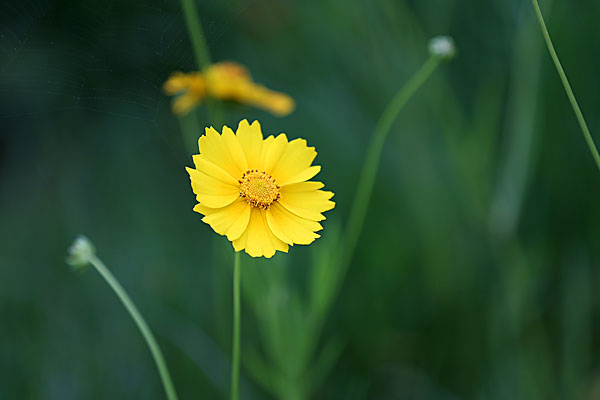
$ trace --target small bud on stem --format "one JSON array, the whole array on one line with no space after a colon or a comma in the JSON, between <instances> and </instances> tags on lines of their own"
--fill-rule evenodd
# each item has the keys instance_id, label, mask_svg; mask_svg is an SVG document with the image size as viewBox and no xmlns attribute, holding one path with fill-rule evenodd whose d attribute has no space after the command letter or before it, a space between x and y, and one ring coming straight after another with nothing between
<instances>
[{"instance_id":1,"label":"small bud on stem","mask_svg":"<svg viewBox=\"0 0 600 400\"><path fill-rule=\"evenodd\" d=\"M73 244L69 247L66 262L75 269L81 269L87 266L95 255L95 248L88 238L80 234L75 240Z\"/></svg>"},{"instance_id":2,"label":"small bud on stem","mask_svg":"<svg viewBox=\"0 0 600 400\"><path fill-rule=\"evenodd\" d=\"M449 36L438 36L431 39L428 46L429 52L432 55L438 56L445 60L450 60L455 56L456 52L455 44L453 39Z\"/></svg>"}]
</instances>

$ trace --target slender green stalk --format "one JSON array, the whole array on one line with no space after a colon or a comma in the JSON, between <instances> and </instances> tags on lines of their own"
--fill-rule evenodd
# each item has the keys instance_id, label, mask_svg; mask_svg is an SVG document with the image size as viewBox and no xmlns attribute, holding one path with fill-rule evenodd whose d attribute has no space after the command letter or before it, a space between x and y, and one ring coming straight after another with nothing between
<instances>
[{"instance_id":1,"label":"slender green stalk","mask_svg":"<svg viewBox=\"0 0 600 400\"><path fill-rule=\"evenodd\" d=\"M541 28L542 33L548 48L551 57L554 63L563 85L576 116L585 139L599 170L600 170L600 156L588 127L572 90L567 77L561 64L552 42L540 8L537 0L532 0L533 5Z\"/></svg>"},{"instance_id":2,"label":"slender green stalk","mask_svg":"<svg viewBox=\"0 0 600 400\"><path fill-rule=\"evenodd\" d=\"M89 257L89 262L93 265L117 295L138 327L148 346L151 352L159 372L168 400L177 400L178 398L163 356L161 351L149 327L133 302L115 277L99 258L94 255Z\"/></svg>"},{"instance_id":3,"label":"slender green stalk","mask_svg":"<svg viewBox=\"0 0 600 400\"><path fill-rule=\"evenodd\" d=\"M197 66L200 71L206 68L211 64L211 59L210 54L200 20L196 5L194 0L181 0L184 15L194 53ZM208 114L211 124L218 127L223 124L224 120L223 111L219 101L215 99L209 98L206 99ZM184 135L196 137L198 132L183 131ZM190 141L184 138L185 143Z\"/></svg>"},{"instance_id":4,"label":"slender green stalk","mask_svg":"<svg viewBox=\"0 0 600 400\"><path fill-rule=\"evenodd\" d=\"M240 290L241 267L240 256L240 252L235 252L233 282L233 326L232 349L232 361L231 384L231 400L238 400L239 384L240 356L241 307Z\"/></svg>"},{"instance_id":5,"label":"slender green stalk","mask_svg":"<svg viewBox=\"0 0 600 400\"><path fill-rule=\"evenodd\" d=\"M343 238L339 265L343 273L346 269L351 259L362 228L368 207L384 144L392 126L402 108L440 64L442 57L432 54L429 58L399 92L395 95L386 108L377 123L371 140L359 179L355 196L345 234Z\"/></svg>"},{"instance_id":6,"label":"slender green stalk","mask_svg":"<svg viewBox=\"0 0 600 400\"><path fill-rule=\"evenodd\" d=\"M211 62L210 55L196 7L194 0L181 0L189 35L191 40L197 65L201 69L203 69L210 65Z\"/></svg>"}]
</instances>

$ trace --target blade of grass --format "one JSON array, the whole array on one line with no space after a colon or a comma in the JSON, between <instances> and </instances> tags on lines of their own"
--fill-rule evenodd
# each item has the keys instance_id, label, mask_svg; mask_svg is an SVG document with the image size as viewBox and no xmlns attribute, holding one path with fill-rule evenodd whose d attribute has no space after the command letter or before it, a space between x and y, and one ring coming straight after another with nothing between
<instances>
[{"instance_id":1,"label":"blade of grass","mask_svg":"<svg viewBox=\"0 0 600 400\"><path fill-rule=\"evenodd\" d=\"M552 42L539 5L537 0L532 0L542 33L550 54L561 80L579 124L590 151L599 170L600 170L600 155L598 151L588 127L571 87L565 72L560 62L556 51Z\"/></svg>"}]
</instances>

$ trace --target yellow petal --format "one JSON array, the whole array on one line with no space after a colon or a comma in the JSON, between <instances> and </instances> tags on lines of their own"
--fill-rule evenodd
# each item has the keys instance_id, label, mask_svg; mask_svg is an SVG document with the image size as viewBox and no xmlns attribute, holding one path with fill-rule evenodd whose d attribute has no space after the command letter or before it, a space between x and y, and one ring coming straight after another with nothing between
<instances>
[{"instance_id":1,"label":"yellow petal","mask_svg":"<svg viewBox=\"0 0 600 400\"><path fill-rule=\"evenodd\" d=\"M222 138L234 162L237 166L239 170L243 172L248 169L248 166L245 154L236 136L232 130L228 127L224 125L223 130Z\"/></svg>"},{"instance_id":2,"label":"yellow petal","mask_svg":"<svg viewBox=\"0 0 600 400\"><path fill-rule=\"evenodd\" d=\"M264 158L261 169L267 172L267 173L271 173L281 158L288 144L287 138L285 134L280 134L267 144L266 140L263 144L265 148Z\"/></svg>"},{"instance_id":3,"label":"yellow petal","mask_svg":"<svg viewBox=\"0 0 600 400\"><path fill-rule=\"evenodd\" d=\"M319 222L299 217L289 211L284 207L278 204L278 210L285 214L295 218L294 221L306 229L310 230L314 232L317 232L323 229L322 225Z\"/></svg>"},{"instance_id":4,"label":"yellow petal","mask_svg":"<svg viewBox=\"0 0 600 400\"><path fill-rule=\"evenodd\" d=\"M306 181L312 178L320 172L322 166L312 166L303 170L297 174L288 178L284 183L278 179L280 186L294 184Z\"/></svg>"},{"instance_id":5,"label":"yellow petal","mask_svg":"<svg viewBox=\"0 0 600 400\"><path fill-rule=\"evenodd\" d=\"M239 124L236 134L239 142L245 153L249 169L256 169L260 168L260 155L263 144L263 137L260 125L258 121L254 121L251 126L245 118Z\"/></svg>"},{"instance_id":6,"label":"yellow petal","mask_svg":"<svg viewBox=\"0 0 600 400\"><path fill-rule=\"evenodd\" d=\"M194 193L199 194L199 193L215 195L224 195L236 193L239 194L239 185L232 184L223 182L198 170L187 167L185 168L189 175Z\"/></svg>"},{"instance_id":7,"label":"yellow petal","mask_svg":"<svg viewBox=\"0 0 600 400\"><path fill-rule=\"evenodd\" d=\"M252 257L264 257L269 258L273 256L276 250L288 252L288 245L276 237L270 229L266 220L266 211L258 208L252 208L250 219L247 229L238 239L233 241L233 246L236 251L244 250Z\"/></svg>"},{"instance_id":8,"label":"yellow petal","mask_svg":"<svg viewBox=\"0 0 600 400\"><path fill-rule=\"evenodd\" d=\"M205 207L201 207L197 208L206 216L201 220L208 224L218 233L222 235L226 235L228 239L232 241L238 239L246 229L250 219L251 211L251 207L244 199L239 199L239 200L225 207L217 209L212 209Z\"/></svg>"},{"instance_id":9,"label":"yellow petal","mask_svg":"<svg viewBox=\"0 0 600 400\"><path fill-rule=\"evenodd\" d=\"M193 211L205 215L211 214L209 213L214 212L219 209L211 208L207 207L202 204L199 203L194 206Z\"/></svg>"},{"instance_id":10,"label":"yellow petal","mask_svg":"<svg viewBox=\"0 0 600 400\"><path fill-rule=\"evenodd\" d=\"M221 168L234 178L237 180L241 175L243 171L232 157L227 144L221 135L219 135L215 129L211 127L212 128L206 128L205 135L201 136L198 141L200 153L202 155L208 160Z\"/></svg>"},{"instance_id":11,"label":"yellow petal","mask_svg":"<svg viewBox=\"0 0 600 400\"><path fill-rule=\"evenodd\" d=\"M271 172L277 179L280 185L288 184L288 180L298 175L310 167L317 154L314 147L308 147L305 139L296 139L289 142L283 152L277 164Z\"/></svg>"},{"instance_id":12,"label":"yellow petal","mask_svg":"<svg viewBox=\"0 0 600 400\"><path fill-rule=\"evenodd\" d=\"M223 207L230 204L238 198L239 198L239 187L224 183L195 169L187 168L186 169L190 177L192 188L198 201L208 207L215 208Z\"/></svg>"},{"instance_id":13,"label":"yellow petal","mask_svg":"<svg viewBox=\"0 0 600 400\"><path fill-rule=\"evenodd\" d=\"M206 206L212 208L219 208L224 207L232 203L239 198L239 194L229 195L216 195L200 194L196 194L196 200Z\"/></svg>"},{"instance_id":14,"label":"yellow petal","mask_svg":"<svg viewBox=\"0 0 600 400\"><path fill-rule=\"evenodd\" d=\"M284 191L288 193L293 192L301 192L317 190L323 188L324 184L322 182L314 181L309 181L307 182L303 182L291 184L286 184Z\"/></svg>"},{"instance_id":15,"label":"yellow petal","mask_svg":"<svg viewBox=\"0 0 600 400\"><path fill-rule=\"evenodd\" d=\"M278 116L284 116L290 114L295 108L295 101L289 96L285 94L271 91L269 91L263 98L260 105L274 114Z\"/></svg>"},{"instance_id":16,"label":"yellow petal","mask_svg":"<svg viewBox=\"0 0 600 400\"><path fill-rule=\"evenodd\" d=\"M196 104L200 102L201 98L192 93L185 93L176 98L172 106L173 112L181 116L187 114Z\"/></svg>"},{"instance_id":17,"label":"yellow petal","mask_svg":"<svg viewBox=\"0 0 600 400\"><path fill-rule=\"evenodd\" d=\"M266 138L263 141L260 153L259 160L258 169L262 171L264 168L265 159L267 151L268 150L275 139L274 136L271 135Z\"/></svg>"},{"instance_id":18,"label":"yellow petal","mask_svg":"<svg viewBox=\"0 0 600 400\"><path fill-rule=\"evenodd\" d=\"M233 177L218 166L209 161L205 156L196 154L192 156L194 164L197 170L218 180L224 183L236 186L240 183Z\"/></svg>"},{"instance_id":19,"label":"yellow petal","mask_svg":"<svg viewBox=\"0 0 600 400\"><path fill-rule=\"evenodd\" d=\"M288 210L300 217L315 221L320 221L325 219L322 213L335 207L335 203L329 200L334 194L331 192L319 190L308 190L304 191L300 190L303 186L308 189L312 185L306 185L310 182L303 182L293 185L290 185L281 187L281 198L277 201ZM292 186L292 190L287 189Z\"/></svg>"},{"instance_id":20,"label":"yellow petal","mask_svg":"<svg viewBox=\"0 0 600 400\"><path fill-rule=\"evenodd\" d=\"M174 72L163 85L163 89L165 93L169 95L173 95L188 89L189 87L189 77L185 74L181 72Z\"/></svg>"},{"instance_id":21,"label":"yellow petal","mask_svg":"<svg viewBox=\"0 0 600 400\"><path fill-rule=\"evenodd\" d=\"M266 213L267 221L271 229L276 236L283 241L291 245L296 244L308 245L321 236L313 232L322 228L318 222L306 220L293 214L275 202Z\"/></svg>"},{"instance_id":22,"label":"yellow petal","mask_svg":"<svg viewBox=\"0 0 600 400\"><path fill-rule=\"evenodd\" d=\"M231 62L222 62L211 65L204 70L204 74L207 90L210 95L217 98L233 100L240 100L246 90L245 88L251 83L251 78L247 69L239 64Z\"/></svg>"}]
</instances>

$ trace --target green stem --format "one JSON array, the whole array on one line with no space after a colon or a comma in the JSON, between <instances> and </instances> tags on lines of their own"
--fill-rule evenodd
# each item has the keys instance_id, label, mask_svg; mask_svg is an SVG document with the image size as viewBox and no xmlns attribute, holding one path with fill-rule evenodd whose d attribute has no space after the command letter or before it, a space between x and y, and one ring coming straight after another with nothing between
<instances>
[{"instance_id":1,"label":"green stem","mask_svg":"<svg viewBox=\"0 0 600 400\"><path fill-rule=\"evenodd\" d=\"M159 372L168 400L177 400L178 398L161 351L149 327L135 305L119 282L101 260L95 256L91 256L90 262L101 275L117 295L127 310L142 334L151 352Z\"/></svg>"},{"instance_id":2,"label":"green stem","mask_svg":"<svg viewBox=\"0 0 600 400\"><path fill-rule=\"evenodd\" d=\"M196 5L194 0L181 0L184 15L194 53L197 66L199 70L205 70L211 63L211 59L210 54L200 20ZM207 104L208 116L211 121L210 125L218 127L223 124L224 120L223 111L219 101L212 98L206 99ZM199 132L191 132L192 137L196 137ZM190 132L184 132L184 135L190 135Z\"/></svg>"},{"instance_id":3,"label":"green stem","mask_svg":"<svg viewBox=\"0 0 600 400\"><path fill-rule=\"evenodd\" d=\"M572 107L575 113L586 142L599 170L600 170L600 156L588 127L576 99L563 68L560 62L557 54L552 42L537 0L532 0L533 5L541 28L542 33L548 48L549 52L557 70Z\"/></svg>"},{"instance_id":4,"label":"green stem","mask_svg":"<svg viewBox=\"0 0 600 400\"><path fill-rule=\"evenodd\" d=\"M350 262L364 222L380 160L385 141L397 116L407 102L435 70L442 60L440 56L432 55L398 93L392 99L377 122L367 153L359 179L355 196L345 234L343 238L340 265L342 272L346 270Z\"/></svg>"},{"instance_id":5,"label":"green stem","mask_svg":"<svg viewBox=\"0 0 600 400\"><path fill-rule=\"evenodd\" d=\"M240 358L240 341L241 319L240 282L241 269L240 266L240 252L235 252L234 264L233 287L233 320L232 357L231 388L231 400L238 400L239 382Z\"/></svg>"},{"instance_id":6,"label":"green stem","mask_svg":"<svg viewBox=\"0 0 600 400\"><path fill-rule=\"evenodd\" d=\"M211 64L210 55L203 31L194 0L181 0L189 35L191 40L197 65L200 69L204 69Z\"/></svg>"}]
</instances>

